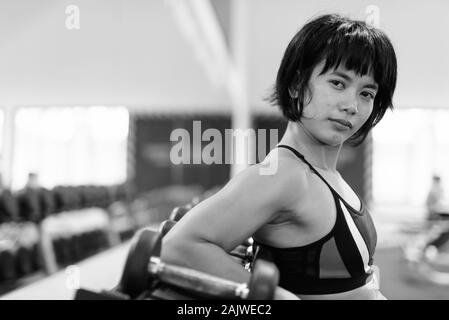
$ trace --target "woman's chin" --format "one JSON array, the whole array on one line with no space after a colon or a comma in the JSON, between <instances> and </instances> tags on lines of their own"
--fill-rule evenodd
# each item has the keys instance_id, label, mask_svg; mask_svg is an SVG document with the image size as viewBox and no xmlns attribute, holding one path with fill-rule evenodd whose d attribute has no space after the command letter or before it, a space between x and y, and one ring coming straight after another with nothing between
<instances>
[{"instance_id":1,"label":"woman's chin","mask_svg":"<svg viewBox=\"0 0 449 320\"><path fill-rule=\"evenodd\" d=\"M347 140L346 138L339 135L333 135L335 136L327 137L323 137L323 138L319 140L322 144L332 147L337 147L339 146Z\"/></svg>"}]
</instances>

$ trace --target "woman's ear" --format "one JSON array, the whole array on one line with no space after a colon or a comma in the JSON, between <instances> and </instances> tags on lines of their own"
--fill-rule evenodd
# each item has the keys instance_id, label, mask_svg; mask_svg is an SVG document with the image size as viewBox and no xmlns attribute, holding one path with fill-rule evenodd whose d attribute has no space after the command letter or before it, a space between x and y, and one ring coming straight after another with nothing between
<instances>
[{"instance_id":1,"label":"woman's ear","mask_svg":"<svg viewBox=\"0 0 449 320\"><path fill-rule=\"evenodd\" d=\"M289 94L292 99L297 99L299 96L299 90L298 92L299 84L299 73L297 70L296 73L294 77L290 83L289 88L288 87Z\"/></svg>"},{"instance_id":2,"label":"woman's ear","mask_svg":"<svg viewBox=\"0 0 449 320\"><path fill-rule=\"evenodd\" d=\"M295 89L291 87L288 88L290 97L294 99L298 98L299 94L297 90L298 89Z\"/></svg>"}]
</instances>

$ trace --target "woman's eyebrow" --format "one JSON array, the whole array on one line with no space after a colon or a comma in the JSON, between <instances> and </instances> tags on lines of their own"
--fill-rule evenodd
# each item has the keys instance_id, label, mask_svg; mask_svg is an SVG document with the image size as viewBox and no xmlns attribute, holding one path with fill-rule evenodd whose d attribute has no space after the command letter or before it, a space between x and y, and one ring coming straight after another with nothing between
<instances>
[{"instance_id":1,"label":"woman's eyebrow","mask_svg":"<svg viewBox=\"0 0 449 320\"><path fill-rule=\"evenodd\" d=\"M350 82L354 81L353 80L353 78L347 74L343 72L339 71L333 71L333 72L329 74L334 75L336 75L341 77L347 81ZM374 90L378 90L378 85L374 83L369 83L363 86L366 88L369 88Z\"/></svg>"}]
</instances>

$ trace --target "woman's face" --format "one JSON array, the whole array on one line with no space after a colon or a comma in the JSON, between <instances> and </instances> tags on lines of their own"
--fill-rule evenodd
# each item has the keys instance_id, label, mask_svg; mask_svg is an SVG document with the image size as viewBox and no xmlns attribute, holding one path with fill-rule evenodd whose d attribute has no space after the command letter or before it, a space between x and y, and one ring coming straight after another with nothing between
<instances>
[{"instance_id":1,"label":"woman's face","mask_svg":"<svg viewBox=\"0 0 449 320\"><path fill-rule=\"evenodd\" d=\"M321 143L332 146L336 146L344 142L360 129L369 117L373 109L374 98L376 95L378 87L371 75L357 76L355 72L346 69L341 65L335 70L331 68L326 73L319 75L323 68L325 61L323 61L316 66L311 75L309 82L309 87L310 91L306 90L306 94L304 99L305 103L301 120L302 124L311 135ZM313 95L310 101L310 93Z\"/></svg>"}]
</instances>

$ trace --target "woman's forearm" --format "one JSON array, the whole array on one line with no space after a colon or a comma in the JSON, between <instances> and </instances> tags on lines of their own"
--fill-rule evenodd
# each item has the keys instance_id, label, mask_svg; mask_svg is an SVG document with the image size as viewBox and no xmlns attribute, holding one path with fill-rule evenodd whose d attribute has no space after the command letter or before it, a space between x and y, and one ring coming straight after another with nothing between
<instances>
[{"instance_id":1,"label":"woman's forearm","mask_svg":"<svg viewBox=\"0 0 449 320\"><path fill-rule=\"evenodd\" d=\"M249 281L251 274L236 260L220 247L210 242L179 242L175 243L170 241L163 241L161 258L164 262L187 267L210 274L215 276L242 283Z\"/></svg>"},{"instance_id":2,"label":"woman's forearm","mask_svg":"<svg viewBox=\"0 0 449 320\"><path fill-rule=\"evenodd\" d=\"M179 244L174 245L167 242L164 243L161 257L164 262L171 263L176 265L188 267L230 280L242 283L249 283L251 274L237 261L220 247L212 243L204 242L200 242L192 244ZM299 298L291 292L277 286L275 291L274 300L295 300Z\"/></svg>"}]
</instances>

